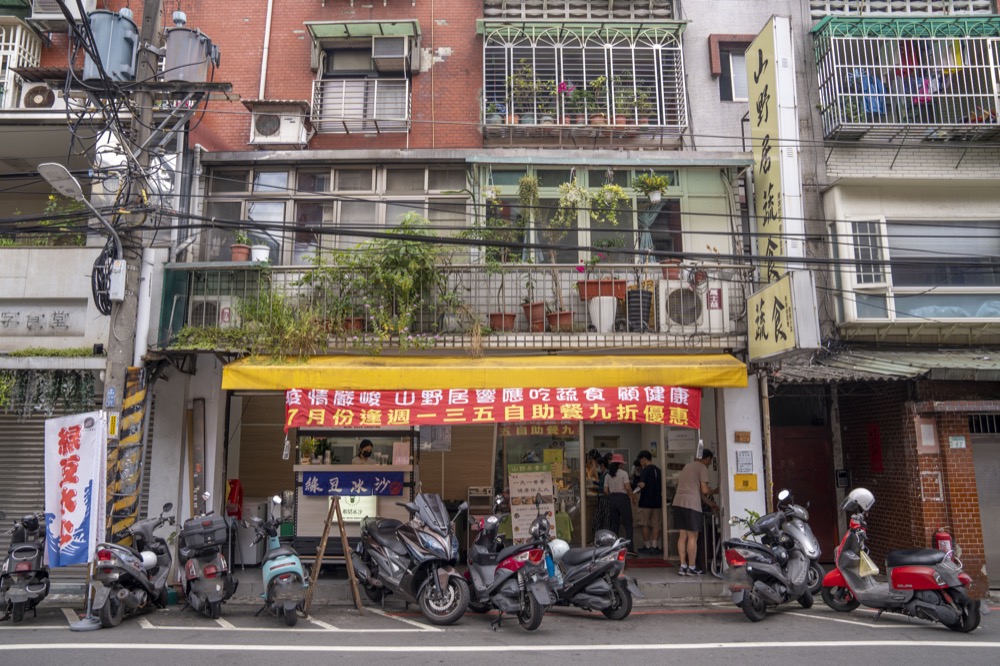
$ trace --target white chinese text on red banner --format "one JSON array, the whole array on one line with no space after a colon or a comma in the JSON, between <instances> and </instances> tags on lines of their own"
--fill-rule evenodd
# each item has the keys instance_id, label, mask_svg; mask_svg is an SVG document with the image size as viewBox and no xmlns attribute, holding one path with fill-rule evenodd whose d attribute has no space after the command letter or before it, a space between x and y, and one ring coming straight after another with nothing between
<instances>
[{"instance_id":1,"label":"white chinese text on red banner","mask_svg":"<svg viewBox=\"0 0 1000 666\"><path fill-rule=\"evenodd\" d=\"M104 539L105 526L106 430L102 412L94 412L45 420L45 511L47 535L47 557L50 568L86 563L92 560L98 542Z\"/></svg>"},{"instance_id":2,"label":"white chinese text on red banner","mask_svg":"<svg viewBox=\"0 0 1000 666\"><path fill-rule=\"evenodd\" d=\"M694 388L660 386L585 388L535 388L357 391L350 390L294 389L286 391L286 428L340 428L530 422L539 421L585 421L657 424L696 428L700 426L701 389Z\"/></svg>"}]
</instances>

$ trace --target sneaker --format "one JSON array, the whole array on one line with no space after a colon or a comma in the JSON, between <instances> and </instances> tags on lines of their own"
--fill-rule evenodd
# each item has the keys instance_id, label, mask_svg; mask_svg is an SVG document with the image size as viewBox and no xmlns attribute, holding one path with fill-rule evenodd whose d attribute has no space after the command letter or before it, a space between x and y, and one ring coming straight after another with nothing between
<instances>
[{"instance_id":1,"label":"sneaker","mask_svg":"<svg viewBox=\"0 0 1000 666\"><path fill-rule=\"evenodd\" d=\"M704 570L693 568L689 568L688 573L689 571L688 575L702 575L705 573Z\"/></svg>"},{"instance_id":2,"label":"sneaker","mask_svg":"<svg viewBox=\"0 0 1000 666\"><path fill-rule=\"evenodd\" d=\"M689 570L687 566L686 565L682 565L678 571L678 575L683 576L688 576L689 574Z\"/></svg>"}]
</instances>

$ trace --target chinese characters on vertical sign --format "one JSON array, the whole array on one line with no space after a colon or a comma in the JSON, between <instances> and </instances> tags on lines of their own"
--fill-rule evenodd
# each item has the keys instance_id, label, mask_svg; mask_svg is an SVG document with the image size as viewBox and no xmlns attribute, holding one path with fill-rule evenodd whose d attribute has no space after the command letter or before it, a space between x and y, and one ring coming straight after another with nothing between
<instances>
[{"instance_id":1,"label":"chinese characters on vertical sign","mask_svg":"<svg viewBox=\"0 0 1000 666\"><path fill-rule=\"evenodd\" d=\"M45 486L46 546L49 565L53 567L87 563L92 559L98 541L103 540L105 523L104 503L105 477L105 432L99 411L45 421Z\"/></svg>"},{"instance_id":2,"label":"chinese characters on vertical sign","mask_svg":"<svg viewBox=\"0 0 1000 666\"><path fill-rule=\"evenodd\" d=\"M804 228L798 155L799 146L790 22L786 17L773 17L751 44L746 54L751 136L754 161L753 171L755 214L757 221L757 254L760 258L760 281L773 282L786 273L789 267L782 257L802 256Z\"/></svg>"},{"instance_id":3,"label":"chinese characters on vertical sign","mask_svg":"<svg viewBox=\"0 0 1000 666\"><path fill-rule=\"evenodd\" d=\"M752 361L772 357L795 348L796 344L795 311L793 305L791 284L793 273L786 273L782 278L753 294L748 300L750 321L749 342L749 355Z\"/></svg>"},{"instance_id":4,"label":"chinese characters on vertical sign","mask_svg":"<svg viewBox=\"0 0 1000 666\"><path fill-rule=\"evenodd\" d=\"M784 265L774 259L785 255L783 235L783 207L781 172L782 167L776 148L780 148L776 99L777 85L773 26L770 22L753 42L746 54L751 118L750 126L754 158L755 211L758 223L757 253L761 258L761 281L772 282L784 273Z\"/></svg>"},{"instance_id":5,"label":"chinese characters on vertical sign","mask_svg":"<svg viewBox=\"0 0 1000 666\"><path fill-rule=\"evenodd\" d=\"M700 426L701 390L694 388L659 386L604 388L529 388L374 391L295 389L286 391L286 428L311 427L358 427L442 425L560 421L592 421L660 424L696 428Z\"/></svg>"}]
</instances>

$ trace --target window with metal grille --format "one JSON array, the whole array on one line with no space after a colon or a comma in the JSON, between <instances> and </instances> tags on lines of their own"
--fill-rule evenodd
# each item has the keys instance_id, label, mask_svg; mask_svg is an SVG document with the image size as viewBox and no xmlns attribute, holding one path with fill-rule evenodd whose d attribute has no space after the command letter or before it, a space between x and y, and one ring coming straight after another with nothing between
<instances>
[{"instance_id":1,"label":"window with metal grille","mask_svg":"<svg viewBox=\"0 0 1000 666\"><path fill-rule=\"evenodd\" d=\"M1000 433L1000 414L974 414L969 416L969 430L971 434L996 434Z\"/></svg>"}]
</instances>

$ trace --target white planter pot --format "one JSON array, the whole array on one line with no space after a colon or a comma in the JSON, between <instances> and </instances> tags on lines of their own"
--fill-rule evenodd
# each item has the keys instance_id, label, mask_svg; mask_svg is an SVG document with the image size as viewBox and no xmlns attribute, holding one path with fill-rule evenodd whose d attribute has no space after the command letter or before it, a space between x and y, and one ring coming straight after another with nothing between
<instances>
[{"instance_id":1,"label":"white planter pot","mask_svg":"<svg viewBox=\"0 0 1000 666\"><path fill-rule=\"evenodd\" d=\"M655 190L648 193L648 198L651 203L657 203L661 200L662 192L658 190Z\"/></svg>"},{"instance_id":2,"label":"white planter pot","mask_svg":"<svg viewBox=\"0 0 1000 666\"><path fill-rule=\"evenodd\" d=\"M587 303L588 310L591 321L598 333L607 333L614 331L615 318L617 307L617 299L613 296L598 296L590 299Z\"/></svg>"},{"instance_id":3,"label":"white planter pot","mask_svg":"<svg viewBox=\"0 0 1000 666\"><path fill-rule=\"evenodd\" d=\"M264 262L269 261L270 251L270 247L266 245L255 245L251 247L251 261L256 262Z\"/></svg>"}]
</instances>

